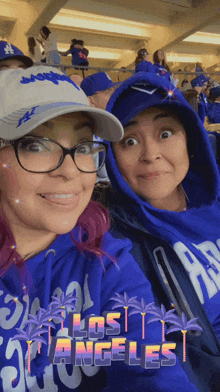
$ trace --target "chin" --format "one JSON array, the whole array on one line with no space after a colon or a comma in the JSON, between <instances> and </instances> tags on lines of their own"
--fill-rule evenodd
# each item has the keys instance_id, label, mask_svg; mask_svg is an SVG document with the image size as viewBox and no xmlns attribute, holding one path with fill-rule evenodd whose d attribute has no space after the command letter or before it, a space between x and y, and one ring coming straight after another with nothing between
<instances>
[{"instance_id":1,"label":"chin","mask_svg":"<svg viewBox=\"0 0 220 392\"><path fill-rule=\"evenodd\" d=\"M47 226L47 231L53 233L57 235L60 235L68 233L75 227L78 219L79 218L72 220L71 221L67 219L62 221L58 223L51 224Z\"/></svg>"}]
</instances>

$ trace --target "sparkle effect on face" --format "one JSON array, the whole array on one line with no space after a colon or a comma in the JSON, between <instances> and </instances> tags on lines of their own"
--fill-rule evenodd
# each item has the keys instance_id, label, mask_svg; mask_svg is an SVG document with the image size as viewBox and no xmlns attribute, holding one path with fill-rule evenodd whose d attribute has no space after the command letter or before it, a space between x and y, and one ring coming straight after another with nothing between
<instances>
[{"instance_id":1,"label":"sparkle effect on face","mask_svg":"<svg viewBox=\"0 0 220 392\"><path fill-rule=\"evenodd\" d=\"M54 171L49 173L31 173L24 170L18 163L12 146L8 146L0 149L0 160L7 163L9 169L2 170L0 176L1 204L7 220L10 224L13 233L15 234L19 230L27 230L43 234L63 234L68 232L75 226L78 219L88 204L90 200L96 179L96 173L83 173L78 170L70 155L66 156L62 165ZM83 141L92 141L93 137L92 126L89 126L90 119L84 115L78 113L60 116L51 120L47 123L41 125L33 130L29 135L42 136L47 137L58 142L65 147L70 148Z\"/></svg>"},{"instance_id":2,"label":"sparkle effect on face","mask_svg":"<svg viewBox=\"0 0 220 392\"><path fill-rule=\"evenodd\" d=\"M113 144L113 148L118 167L125 180L136 194L142 197L155 207L161 209L174 210L179 204L179 193L178 186L186 176L189 168L189 163L186 134L183 126L179 120L164 109L157 107L152 107L139 114L128 123L125 127L125 136L121 141Z\"/></svg>"}]
</instances>

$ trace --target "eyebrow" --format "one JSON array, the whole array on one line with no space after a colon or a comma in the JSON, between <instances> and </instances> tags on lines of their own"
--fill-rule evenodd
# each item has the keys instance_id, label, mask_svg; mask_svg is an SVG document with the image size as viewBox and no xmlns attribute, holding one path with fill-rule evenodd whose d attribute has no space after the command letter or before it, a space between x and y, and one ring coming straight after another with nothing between
<instances>
[{"instance_id":1,"label":"eyebrow","mask_svg":"<svg viewBox=\"0 0 220 392\"><path fill-rule=\"evenodd\" d=\"M87 126L91 128L93 128L93 126L91 122L89 121L83 121L85 122L80 122L75 125L74 128L76 131L80 130L80 129L85 127Z\"/></svg>"},{"instance_id":2,"label":"eyebrow","mask_svg":"<svg viewBox=\"0 0 220 392\"><path fill-rule=\"evenodd\" d=\"M155 115L153 119L153 121L155 121L159 119L164 118L170 117L173 118L172 115L171 115L167 113L162 113ZM124 127L124 130L127 130L127 128L135 125L138 125L138 121L134 120L131 120L131 121L127 123Z\"/></svg>"}]
</instances>

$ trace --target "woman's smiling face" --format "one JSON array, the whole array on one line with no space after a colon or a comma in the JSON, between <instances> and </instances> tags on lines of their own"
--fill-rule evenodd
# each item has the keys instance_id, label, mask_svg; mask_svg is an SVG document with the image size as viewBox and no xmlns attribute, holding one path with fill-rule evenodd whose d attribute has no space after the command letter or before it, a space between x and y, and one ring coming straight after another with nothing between
<instances>
[{"instance_id":1,"label":"woman's smiling face","mask_svg":"<svg viewBox=\"0 0 220 392\"><path fill-rule=\"evenodd\" d=\"M124 128L125 134L123 139L119 142L113 144L113 149L117 164L120 171L125 180L136 194L147 200L150 204L158 208L166 209L167 204L177 192L177 188L187 174L189 167L186 132L182 124L178 118L173 112L167 109L155 106L145 110L132 119Z\"/></svg>"},{"instance_id":2,"label":"woman's smiling face","mask_svg":"<svg viewBox=\"0 0 220 392\"><path fill-rule=\"evenodd\" d=\"M19 164L16 158L13 147L10 146L0 149L0 160L2 164L7 164L7 168L1 170L0 177L1 203L6 218L9 223L13 233L22 228L47 234L49 233L62 234L69 232L75 226L78 219L90 201L96 179L96 173L85 173L78 170L70 155L66 156L64 161L60 167L54 171L49 173L33 173L25 171ZM30 135L46 137L58 142L64 147L71 148L82 141L92 141L93 137L92 124L88 117L79 113L63 115L50 120L46 123L39 126L32 131Z\"/></svg>"}]
</instances>

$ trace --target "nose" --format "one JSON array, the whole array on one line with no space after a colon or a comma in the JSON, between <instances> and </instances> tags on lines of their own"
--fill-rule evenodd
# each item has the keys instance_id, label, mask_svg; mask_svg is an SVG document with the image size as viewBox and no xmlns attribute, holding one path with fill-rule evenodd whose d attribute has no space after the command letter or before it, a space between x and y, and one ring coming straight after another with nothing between
<instances>
[{"instance_id":1,"label":"nose","mask_svg":"<svg viewBox=\"0 0 220 392\"><path fill-rule=\"evenodd\" d=\"M81 172L78 169L71 155L69 153L64 159L60 167L59 167L55 170L49 173L52 177L61 176L68 180L70 180L74 178L79 176Z\"/></svg>"},{"instance_id":2,"label":"nose","mask_svg":"<svg viewBox=\"0 0 220 392\"><path fill-rule=\"evenodd\" d=\"M140 157L141 161L150 163L156 160L156 159L160 159L161 157L160 147L158 142L152 138L148 138L144 143L142 149L141 155Z\"/></svg>"}]
</instances>

